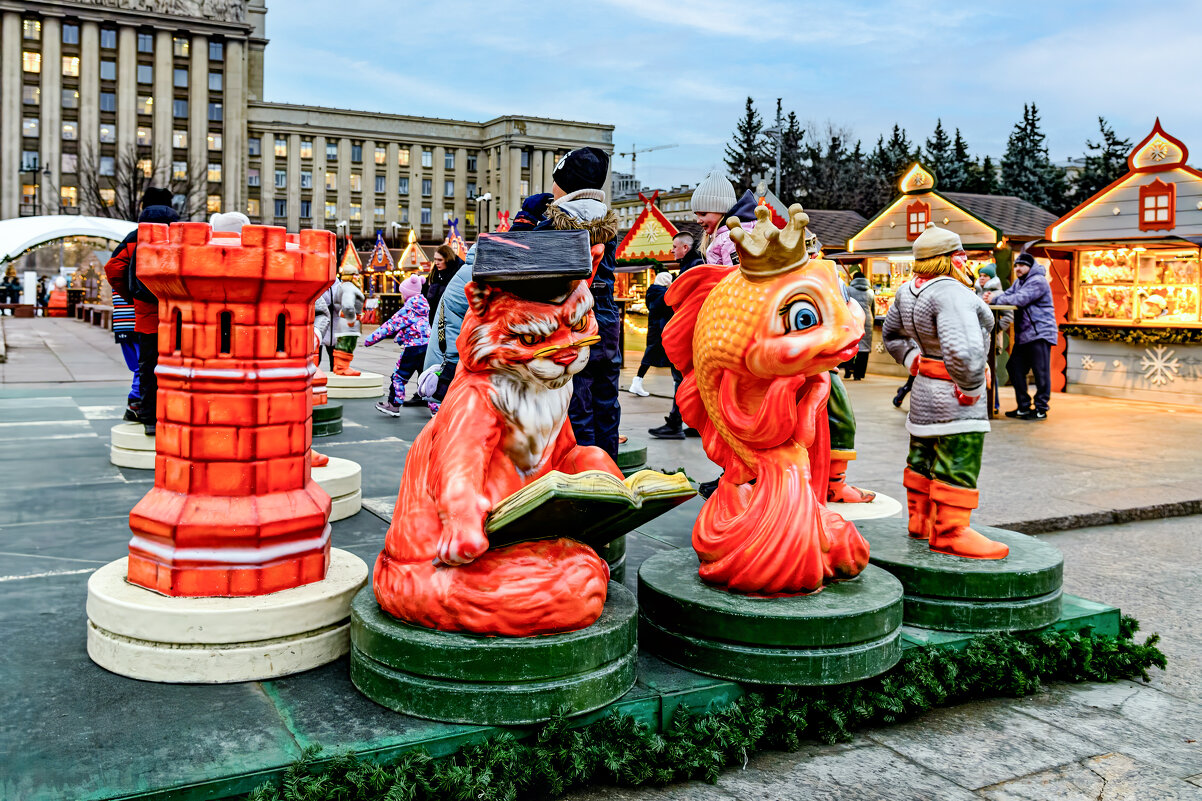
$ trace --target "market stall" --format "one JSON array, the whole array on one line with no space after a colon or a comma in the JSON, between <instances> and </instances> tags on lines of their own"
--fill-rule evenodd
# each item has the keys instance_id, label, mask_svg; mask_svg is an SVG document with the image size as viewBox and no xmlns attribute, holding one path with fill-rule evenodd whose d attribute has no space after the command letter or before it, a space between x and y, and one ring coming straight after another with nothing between
<instances>
[{"instance_id":1,"label":"market stall","mask_svg":"<svg viewBox=\"0 0 1202 801\"><path fill-rule=\"evenodd\" d=\"M1202 405L1202 327L1200 249L1202 242L1202 172L1187 166L1188 150L1183 142L1166 133L1157 120L1151 132L1129 153L1127 173L1049 226L1037 249L1051 259L1053 292L1062 298L1065 311L1061 329L1067 342L1066 377L1071 390L1100 395Z\"/></svg>"}]
</instances>

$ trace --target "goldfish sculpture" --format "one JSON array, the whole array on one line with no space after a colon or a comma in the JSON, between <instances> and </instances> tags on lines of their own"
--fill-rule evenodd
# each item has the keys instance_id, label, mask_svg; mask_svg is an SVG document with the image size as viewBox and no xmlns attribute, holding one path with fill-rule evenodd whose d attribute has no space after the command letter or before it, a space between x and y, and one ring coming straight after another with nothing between
<instances>
[{"instance_id":1,"label":"goldfish sculpture","mask_svg":"<svg viewBox=\"0 0 1202 801\"><path fill-rule=\"evenodd\" d=\"M783 231L772 223L767 206L756 208L757 223L746 231L732 217L729 226L739 259L737 266L704 265L691 269L675 281L665 297L676 313L662 336L668 357L685 375L676 397L684 421L701 432L705 452L726 471L694 523L692 542L701 562L700 577L708 583L738 592L765 595L813 593L832 582L854 578L868 565L869 547L854 525L824 506L830 446L825 407L830 390L830 370L854 355L863 331L863 310L843 294L833 262L810 258L805 247L807 216L800 205L793 204Z\"/></svg>"}]
</instances>

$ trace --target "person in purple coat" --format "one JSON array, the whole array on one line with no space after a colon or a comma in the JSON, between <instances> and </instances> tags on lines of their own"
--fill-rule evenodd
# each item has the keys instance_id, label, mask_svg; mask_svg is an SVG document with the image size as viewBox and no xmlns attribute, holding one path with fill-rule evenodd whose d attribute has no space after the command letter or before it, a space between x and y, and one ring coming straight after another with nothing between
<instances>
[{"instance_id":1,"label":"person in purple coat","mask_svg":"<svg viewBox=\"0 0 1202 801\"><path fill-rule=\"evenodd\" d=\"M1007 365L1016 398L1016 409L1005 413L1008 418L1043 421L1047 416L1051 391L1050 355L1052 346L1058 342L1058 332L1052 295L1045 268L1028 253L1022 253L1015 259L1014 268L1015 282L1004 292L988 292L982 297L986 302L995 305L1013 305L1017 307L1015 344ZM1028 392L1026 374L1033 373L1036 391L1033 406Z\"/></svg>"}]
</instances>

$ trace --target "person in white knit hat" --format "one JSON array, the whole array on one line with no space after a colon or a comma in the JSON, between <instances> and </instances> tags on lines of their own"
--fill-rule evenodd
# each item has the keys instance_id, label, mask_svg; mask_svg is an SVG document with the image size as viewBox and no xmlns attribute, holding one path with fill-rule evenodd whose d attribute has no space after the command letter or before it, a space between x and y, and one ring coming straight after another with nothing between
<instances>
[{"instance_id":1,"label":"person in white knit hat","mask_svg":"<svg viewBox=\"0 0 1202 801\"><path fill-rule=\"evenodd\" d=\"M696 188L691 197L690 205L697 221L703 227L703 238L697 249L704 255L717 229L724 225L726 214L735 204L736 198L733 184L719 171L712 171Z\"/></svg>"},{"instance_id":2,"label":"person in white knit hat","mask_svg":"<svg viewBox=\"0 0 1202 801\"><path fill-rule=\"evenodd\" d=\"M251 222L245 214L238 212L227 212L225 213L213 213L210 218L210 226L215 233L229 233L240 234L243 227Z\"/></svg>"}]
</instances>

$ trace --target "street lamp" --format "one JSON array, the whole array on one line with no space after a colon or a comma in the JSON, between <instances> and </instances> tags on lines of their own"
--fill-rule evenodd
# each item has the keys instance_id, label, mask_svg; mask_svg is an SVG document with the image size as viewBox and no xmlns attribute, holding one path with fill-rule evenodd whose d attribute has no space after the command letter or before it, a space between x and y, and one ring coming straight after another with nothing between
<instances>
[{"instance_id":1,"label":"street lamp","mask_svg":"<svg viewBox=\"0 0 1202 801\"><path fill-rule=\"evenodd\" d=\"M774 141L775 147L775 193L779 199L781 193L780 184L781 169L780 167L783 138L783 130L779 127L764 129L763 133L769 136Z\"/></svg>"},{"instance_id":2,"label":"street lamp","mask_svg":"<svg viewBox=\"0 0 1202 801\"><path fill-rule=\"evenodd\" d=\"M399 245L400 232L402 228L401 224L396 221L389 222L389 230L391 231L394 247Z\"/></svg>"},{"instance_id":3,"label":"street lamp","mask_svg":"<svg viewBox=\"0 0 1202 801\"><path fill-rule=\"evenodd\" d=\"M490 226L491 220L489 214L492 197L491 193L486 193L482 195L478 195L475 199L478 206L478 216L480 213L479 205L484 204L484 209L482 215L478 221L477 228L477 233L486 232L490 230ZM483 225L479 224L483 221Z\"/></svg>"}]
</instances>

